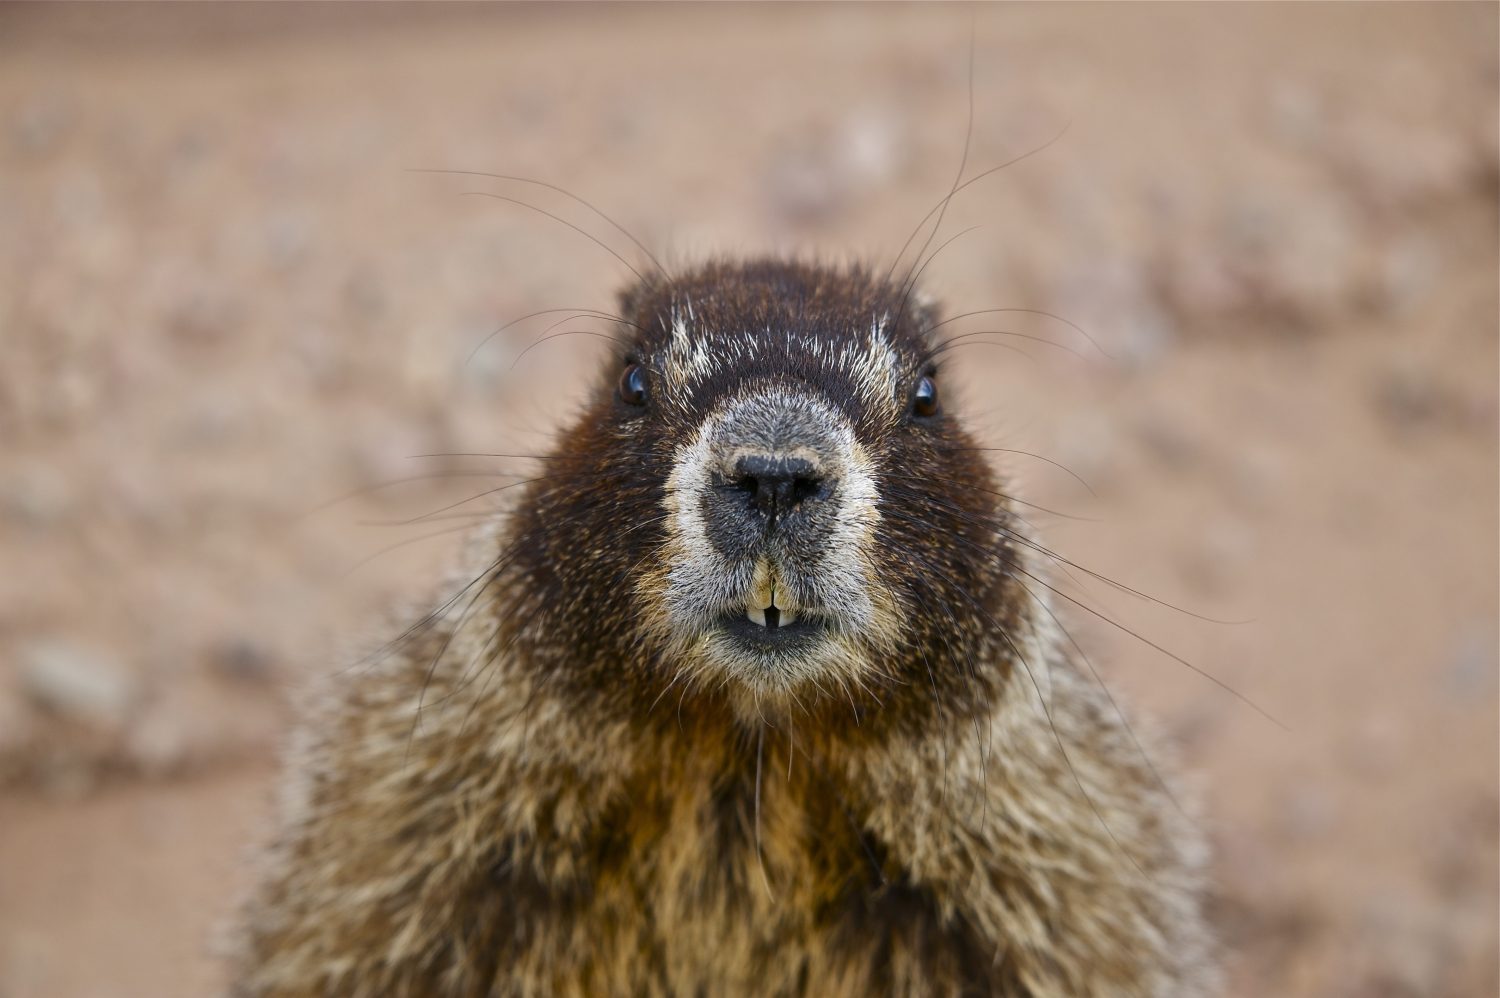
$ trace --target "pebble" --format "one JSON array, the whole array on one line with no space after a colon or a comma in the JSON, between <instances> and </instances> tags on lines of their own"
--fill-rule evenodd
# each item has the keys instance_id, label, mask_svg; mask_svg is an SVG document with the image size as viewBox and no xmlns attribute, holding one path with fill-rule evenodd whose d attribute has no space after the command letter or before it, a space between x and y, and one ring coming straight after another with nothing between
<instances>
[{"instance_id":1,"label":"pebble","mask_svg":"<svg viewBox=\"0 0 1500 998\"><path fill-rule=\"evenodd\" d=\"M1446 918L1435 911L1418 896L1393 892L1373 899L1361 913L1360 942L1371 959L1361 981L1347 993L1351 996L1378 995L1408 996L1436 995L1444 992L1443 981L1452 962L1452 943L1445 931Z\"/></svg>"},{"instance_id":2,"label":"pebble","mask_svg":"<svg viewBox=\"0 0 1500 998\"><path fill-rule=\"evenodd\" d=\"M272 215L265 221L262 236L265 256L272 269L284 272L294 270L306 262L312 249L314 241L314 225L310 216L304 212L283 211Z\"/></svg>"},{"instance_id":3,"label":"pebble","mask_svg":"<svg viewBox=\"0 0 1500 998\"><path fill-rule=\"evenodd\" d=\"M107 200L103 184L98 174L92 170L76 169L63 174L57 180L52 200L53 212L58 221L74 232L85 231L95 231L102 226L107 206Z\"/></svg>"},{"instance_id":4,"label":"pebble","mask_svg":"<svg viewBox=\"0 0 1500 998\"><path fill-rule=\"evenodd\" d=\"M61 749L45 755L30 768L28 778L48 797L58 801L69 802L79 801L92 795L101 784L103 774L97 759L90 758L87 753L68 749Z\"/></svg>"},{"instance_id":5,"label":"pebble","mask_svg":"<svg viewBox=\"0 0 1500 998\"><path fill-rule=\"evenodd\" d=\"M1282 799L1280 809L1280 823L1283 834L1295 840L1312 840L1326 837L1334 825L1338 812L1331 796L1322 788L1303 784L1289 789Z\"/></svg>"},{"instance_id":6,"label":"pebble","mask_svg":"<svg viewBox=\"0 0 1500 998\"><path fill-rule=\"evenodd\" d=\"M1237 450L1230 466L1230 484L1236 499L1249 508L1264 511L1274 507L1279 496L1286 492L1289 475L1284 454L1264 446L1246 445Z\"/></svg>"},{"instance_id":7,"label":"pebble","mask_svg":"<svg viewBox=\"0 0 1500 998\"><path fill-rule=\"evenodd\" d=\"M1091 331L1116 364L1127 370L1139 371L1159 362L1177 339L1176 323L1157 288L1146 261L1122 254L1100 254L1082 261L1063 264L1063 273L1052 284L1048 309ZM1091 355L1094 348L1086 344L1074 347L1086 356Z\"/></svg>"},{"instance_id":8,"label":"pebble","mask_svg":"<svg viewBox=\"0 0 1500 998\"><path fill-rule=\"evenodd\" d=\"M34 527L47 527L64 520L73 512L75 501L70 485L60 471L50 467L38 466L22 470L0 479L0 510L8 517L23 525Z\"/></svg>"},{"instance_id":9,"label":"pebble","mask_svg":"<svg viewBox=\"0 0 1500 998\"><path fill-rule=\"evenodd\" d=\"M1204 320L1231 316L1247 307L1247 290L1225 254L1215 245L1199 248L1176 247L1157 267L1158 275L1157 283L1163 290L1163 296L1184 326L1200 330L1204 329Z\"/></svg>"},{"instance_id":10,"label":"pebble","mask_svg":"<svg viewBox=\"0 0 1500 998\"><path fill-rule=\"evenodd\" d=\"M1321 97L1306 85L1289 79L1281 79L1272 84L1268 94L1270 126L1278 138L1297 149L1306 150L1313 148L1325 136L1327 112Z\"/></svg>"},{"instance_id":11,"label":"pebble","mask_svg":"<svg viewBox=\"0 0 1500 998\"><path fill-rule=\"evenodd\" d=\"M255 415L249 402L242 396L217 392L202 394L183 405L176 419L173 436L187 446L212 452L231 442L247 438L256 428Z\"/></svg>"},{"instance_id":12,"label":"pebble","mask_svg":"<svg viewBox=\"0 0 1500 998\"><path fill-rule=\"evenodd\" d=\"M57 95L34 97L25 102L13 119L9 133L11 146L14 151L29 157L41 157L53 152L64 140L76 117L69 103Z\"/></svg>"},{"instance_id":13,"label":"pebble","mask_svg":"<svg viewBox=\"0 0 1500 998\"><path fill-rule=\"evenodd\" d=\"M830 128L805 133L787 142L774 153L764 178L767 196L777 214L787 223L800 224L826 222L846 210L856 197L889 182L900 169L901 129L897 117L882 108L863 108L844 116Z\"/></svg>"},{"instance_id":14,"label":"pebble","mask_svg":"<svg viewBox=\"0 0 1500 998\"><path fill-rule=\"evenodd\" d=\"M865 108L846 116L841 125L841 139L838 144L841 169L846 178L864 187L870 187L889 182L901 168L900 153L902 147L900 121L885 109Z\"/></svg>"},{"instance_id":15,"label":"pebble","mask_svg":"<svg viewBox=\"0 0 1500 998\"><path fill-rule=\"evenodd\" d=\"M848 201L848 188L840 183L833 165L828 160L826 151L814 143L797 142L788 144L775 152L764 181L772 209L784 222L803 225L828 222L844 208Z\"/></svg>"},{"instance_id":16,"label":"pebble","mask_svg":"<svg viewBox=\"0 0 1500 998\"><path fill-rule=\"evenodd\" d=\"M1442 265L1436 248L1426 238L1412 237L1391 242L1378 249L1373 285L1374 307L1386 316L1399 317L1408 315L1429 296L1441 272Z\"/></svg>"},{"instance_id":17,"label":"pebble","mask_svg":"<svg viewBox=\"0 0 1500 998\"><path fill-rule=\"evenodd\" d=\"M238 327L243 309L228 291L194 280L186 287L169 307L167 322L170 329L185 341L201 344L223 342Z\"/></svg>"},{"instance_id":18,"label":"pebble","mask_svg":"<svg viewBox=\"0 0 1500 998\"><path fill-rule=\"evenodd\" d=\"M1200 464L1204 458L1201 438L1178 417L1158 411L1151 411L1143 414L1135 423L1135 433L1149 454L1165 467L1179 471L1187 470Z\"/></svg>"},{"instance_id":19,"label":"pebble","mask_svg":"<svg viewBox=\"0 0 1500 998\"><path fill-rule=\"evenodd\" d=\"M1098 493L1107 492L1115 481L1121 469L1117 430L1113 421L1104 414L1081 410L1071 414L1057 431L1049 456L1084 480Z\"/></svg>"},{"instance_id":20,"label":"pebble","mask_svg":"<svg viewBox=\"0 0 1500 998\"><path fill-rule=\"evenodd\" d=\"M1197 548L1191 552L1182 567L1185 577L1196 586L1216 595L1221 595L1234 591L1237 580L1243 579L1245 567L1253 557L1256 547L1256 533L1243 521L1238 519L1220 518L1205 531Z\"/></svg>"},{"instance_id":21,"label":"pebble","mask_svg":"<svg viewBox=\"0 0 1500 998\"><path fill-rule=\"evenodd\" d=\"M40 642L22 650L21 659L22 688L29 699L37 706L65 718L101 729L114 730L122 726L138 698L138 684L119 662L99 652L62 640Z\"/></svg>"},{"instance_id":22,"label":"pebble","mask_svg":"<svg viewBox=\"0 0 1500 998\"><path fill-rule=\"evenodd\" d=\"M149 712L132 726L124 742L124 753L135 770L148 777L159 778L179 772L188 764L190 756L189 734L182 718L168 710L156 709Z\"/></svg>"},{"instance_id":23,"label":"pebble","mask_svg":"<svg viewBox=\"0 0 1500 998\"><path fill-rule=\"evenodd\" d=\"M1458 636L1444 673L1444 687L1455 703L1466 706L1480 702L1492 703L1500 665L1497 661L1496 627L1494 623L1484 624L1474 622L1463 629Z\"/></svg>"},{"instance_id":24,"label":"pebble","mask_svg":"<svg viewBox=\"0 0 1500 998\"><path fill-rule=\"evenodd\" d=\"M1443 391L1431 373L1417 363L1399 363L1386 368L1378 374L1372 390L1374 404L1378 412L1393 429L1408 431L1424 428L1438 421L1448 407Z\"/></svg>"},{"instance_id":25,"label":"pebble","mask_svg":"<svg viewBox=\"0 0 1500 998\"><path fill-rule=\"evenodd\" d=\"M35 736L33 713L10 688L0 685L0 782L13 775L13 770L19 765L13 761L23 754Z\"/></svg>"},{"instance_id":26,"label":"pebble","mask_svg":"<svg viewBox=\"0 0 1500 998\"><path fill-rule=\"evenodd\" d=\"M254 639L244 636L228 638L216 646L211 654L210 661L218 673L232 680L250 685L261 686L268 685L272 678L274 662L272 654L268 648Z\"/></svg>"},{"instance_id":27,"label":"pebble","mask_svg":"<svg viewBox=\"0 0 1500 998\"><path fill-rule=\"evenodd\" d=\"M1353 192L1371 210L1386 213L1459 194L1483 176L1484 164L1475 155L1475 150L1457 130L1444 130L1370 117L1352 122L1342 141L1329 145L1333 166L1349 183Z\"/></svg>"},{"instance_id":28,"label":"pebble","mask_svg":"<svg viewBox=\"0 0 1500 998\"><path fill-rule=\"evenodd\" d=\"M1388 777L1395 769L1402 757L1402 741L1399 727L1390 717L1370 715L1362 719L1353 734L1342 746L1343 761L1350 771L1372 781L1377 781Z\"/></svg>"}]
</instances>

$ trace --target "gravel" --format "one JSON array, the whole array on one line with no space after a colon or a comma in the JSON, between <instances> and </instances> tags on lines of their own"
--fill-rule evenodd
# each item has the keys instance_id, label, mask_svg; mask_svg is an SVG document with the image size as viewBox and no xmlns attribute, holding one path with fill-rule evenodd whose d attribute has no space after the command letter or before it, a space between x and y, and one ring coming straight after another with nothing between
<instances>
[{"instance_id":1,"label":"gravel","mask_svg":"<svg viewBox=\"0 0 1500 998\"><path fill-rule=\"evenodd\" d=\"M140 693L136 680L118 661L94 649L60 639L37 643L22 650L21 657L22 689L34 705L57 716L103 730L114 730L123 726Z\"/></svg>"}]
</instances>

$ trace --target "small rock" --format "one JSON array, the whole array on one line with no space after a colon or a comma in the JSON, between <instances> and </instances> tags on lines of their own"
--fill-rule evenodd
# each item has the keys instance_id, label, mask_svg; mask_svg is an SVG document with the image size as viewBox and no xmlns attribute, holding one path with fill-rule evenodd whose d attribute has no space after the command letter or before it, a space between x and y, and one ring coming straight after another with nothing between
<instances>
[{"instance_id":1,"label":"small rock","mask_svg":"<svg viewBox=\"0 0 1500 998\"><path fill-rule=\"evenodd\" d=\"M74 498L66 480L56 469L47 467L34 467L0 480L0 508L6 515L23 524L35 527L49 526L67 518L74 505Z\"/></svg>"},{"instance_id":2,"label":"small rock","mask_svg":"<svg viewBox=\"0 0 1500 998\"><path fill-rule=\"evenodd\" d=\"M1299 785L1290 789L1281 803L1281 825L1285 834L1292 839L1305 840L1325 837L1333 826L1336 815L1334 802L1326 790L1313 786Z\"/></svg>"},{"instance_id":3,"label":"small rock","mask_svg":"<svg viewBox=\"0 0 1500 998\"><path fill-rule=\"evenodd\" d=\"M45 795L55 800L69 802L81 801L94 793L101 783L102 775L100 767L96 762L77 752L57 751L39 761L32 770L30 777Z\"/></svg>"},{"instance_id":4,"label":"small rock","mask_svg":"<svg viewBox=\"0 0 1500 998\"><path fill-rule=\"evenodd\" d=\"M1119 449L1116 429L1112 422L1101 415L1076 412L1057 431L1050 453L1054 460L1086 482L1097 491L1108 491L1119 473Z\"/></svg>"},{"instance_id":5,"label":"small rock","mask_svg":"<svg viewBox=\"0 0 1500 998\"><path fill-rule=\"evenodd\" d=\"M778 215L790 223L806 223L827 220L847 208L853 199L889 181L899 169L900 129L895 117L879 109L868 108L846 116L829 129L807 131L784 144L774 155L764 180L769 200Z\"/></svg>"},{"instance_id":6,"label":"small rock","mask_svg":"<svg viewBox=\"0 0 1500 998\"><path fill-rule=\"evenodd\" d=\"M183 289L181 296L169 307L168 324L172 331L184 340L199 343L223 342L239 323L241 309L228 293L197 282Z\"/></svg>"},{"instance_id":7,"label":"small rock","mask_svg":"<svg viewBox=\"0 0 1500 998\"><path fill-rule=\"evenodd\" d=\"M1389 212L1460 194L1471 187L1483 176L1484 166L1462 134L1434 126L1424 128L1383 119L1369 118L1351 122L1343 141L1330 145L1334 168L1342 172L1353 191L1373 210Z\"/></svg>"},{"instance_id":8,"label":"small rock","mask_svg":"<svg viewBox=\"0 0 1500 998\"><path fill-rule=\"evenodd\" d=\"M1222 733L1224 729L1224 708L1222 702L1214 699L1199 697L1178 709L1171 715L1168 731L1171 743L1186 753L1208 745L1213 737Z\"/></svg>"},{"instance_id":9,"label":"small rock","mask_svg":"<svg viewBox=\"0 0 1500 998\"><path fill-rule=\"evenodd\" d=\"M177 418L174 436L186 445L207 450L213 450L247 434L254 429L254 420L246 399L238 393L213 392L201 395L183 406Z\"/></svg>"},{"instance_id":10,"label":"small rock","mask_svg":"<svg viewBox=\"0 0 1500 998\"><path fill-rule=\"evenodd\" d=\"M43 156L53 151L65 137L74 119L74 115L67 102L56 96L33 98L22 105L12 123L10 134L12 147L19 153L35 157Z\"/></svg>"},{"instance_id":11,"label":"small rock","mask_svg":"<svg viewBox=\"0 0 1500 998\"><path fill-rule=\"evenodd\" d=\"M35 733L32 711L7 687L0 686L0 780L4 779L15 768L14 759L22 755L31 743Z\"/></svg>"},{"instance_id":12,"label":"small rock","mask_svg":"<svg viewBox=\"0 0 1500 998\"><path fill-rule=\"evenodd\" d=\"M278 271L288 271L298 267L306 261L313 244L314 228L311 218L304 213L288 211L274 214L266 220L263 234L265 255L271 266Z\"/></svg>"},{"instance_id":13,"label":"small rock","mask_svg":"<svg viewBox=\"0 0 1500 998\"><path fill-rule=\"evenodd\" d=\"M842 171L846 178L864 187L875 186L886 182L896 175L900 166L899 154L902 147L899 123L891 114L872 108L867 108L847 116L841 124L839 148Z\"/></svg>"},{"instance_id":14,"label":"small rock","mask_svg":"<svg viewBox=\"0 0 1500 998\"><path fill-rule=\"evenodd\" d=\"M1148 267L1148 262L1123 253L1103 254L1092 260L1067 264L1051 288L1049 309L1104 338L1101 346L1115 363L1128 370L1141 370L1160 360L1178 336L1174 320L1162 305L1155 276ZM1087 357L1094 348L1085 344L1078 349Z\"/></svg>"},{"instance_id":15,"label":"small rock","mask_svg":"<svg viewBox=\"0 0 1500 998\"><path fill-rule=\"evenodd\" d=\"M1240 222L1256 229L1245 234L1241 264L1248 276L1254 305L1312 326L1338 313L1356 298L1361 289L1360 250L1365 239L1350 215L1335 202L1309 198L1271 206L1252 201Z\"/></svg>"},{"instance_id":16,"label":"small rock","mask_svg":"<svg viewBox=\"0 0 1500 998\"><path fill-rule=\"evenodd\" d=\"M1370 715L1362 719L1353 736L1343 746L1344 760L1349 769L1371 780L1388 778L1402 758L1401 734L1398 725L1388 717Z\"/></svg>"},{"instance_id":17,"label":"small rock","mask_svg":"<svg viewBox=\"0 0 1500 998\"><path fill-rule=\"evenodd\" d=\"M1247 290L1224 256L1214 246L1173 247L1156 266L1156 282L1162 289L1163 297L1177 314L1180 323L1201 331L1204 320L1219 319L1241 312L1247 307Z\"/></svg>"},{"instance_id":18,"label":"small rock","mask_svg":"<svg viewBox=\"0 0 1500 998\"><path fill-rule=\"evenodd\" d=\"M272 677L273 658L269 650L251 638L241 636L229 639L221 644L214 650L211 661L220 674L235 681L258 686L266 685Z\"/></svg>"},{"instance_id":19,"label":"small rock","mask_svg":"<svg viewBox=\"0 0 1500 998\"><path fill-rule=\"evenodd\" d=\"M1374 387L1374 403L1378 412L1394 429L1408 431L1422 428L1434 422L1442 415L1444 408L1443 394L1434 378L1417 363L1395 365L1381 372Z\"/></svg>"},{"instance_id":20,"label":"small rock","mask_svg":"<svg viewBox=\"0 0 1500 998\"><path fill-rule=\"evenodd\" d=\"M343 298L344 304L351 317L361 322L371 322L383 316L389 310L389 296L378 272L372 265L356 265L346 277L343 288Z\"/></svg>"},{"instance_id":21,"label":"small rock","mask_svg":"<svg viewBox=\"0 0 1500 998\"><path fill-rule=\"evenodd\" d=\"M104 187L98 174L90 170L70 171L58 179L52 201L54 213L58 220L71 229L97 231L101 226L107 203Z\"/></svg>"},{"instance_id":22,"label":"small rock","mask_svg":"<svg viewBox=\"0 0 1500 998\"><path fill-rule=\"evenodd\" d=\"M1183 566L1184 575L1194 586L1215 594L1222 594L1233 590L1235 581L1240 578L1255 549L1255 534L1247 524L1240 520L1220 518L1206 531L1197 549L1192 552Z\"/></svg>"},{"instance_id":23,"label":"small rock","mask_svg":"<svg viewBox=\"0 0 1500 998\"><path fill-rule=\"evenodd\" d=\"M1375 898L1362 913L1362 945L1370 960L1363 980L1349 991L1350 995L1422 996L1445 993L1441 983L1452 962L1451 942L1445 937L1444 922L1421 897L1405 894L1391 894Z\"/></svg>"},{"instance_id":24,"label":"small rock","mask_svg":"<svg viewBox=\"0 0 1500 998\"><path fill-rule=\"evenodd\" d=\"M158 778L178 772L187 764L189 754L189 737L184 723L178 716L163 710L154 710L132 727L124 743L125 753L135 769L147 776Z\"/></svg>"},{"instance_id":25,"label":"small rock","mask_svg":"<svg viewBox=\"0 0 1500 998\"><path fill-rule=\"evenodd\" d=\"M1283 79L1275 82L1269 91L1269 114L1272 129L1279 138L1296 148L1305 149L1312 147L1326 134L1326 110L1320 97L1306 86L1296 81Z\"/></svg>"},{"instance_id":26,"label":"small rock","mask_svg":"<svg viewBox=\"0 0 1500 998\"><path fill-rule=\"evenodd\" d=\"M848 201L848 189L840 183L835 170L827 160L827 151L815 143L798 143L785 146L776 152L765 179L768 197L775 213L787 222L805 224L825 221L838 214Z\"/></svg>"},{"instance_id":27,"label":"small rock","mask_svg":"<svg viewBox=\"0 0 1500 998\"><path fill-rule=\"evenodd\" d=\"M1467 705L1479 702L1490 704L1497 684L1497 672L1500 668L1496 652L1496 627L1473 624L1466 628L1460 635L1445 671L1445 688L1456 702ZM1483 701L1476 701L1482 695Z\"/></svg>"},{"instance_id":28,"label":"small rock","mask_svg":"<svg viewBox=\"0 0 1500 998\"><path fill-rule=\"evenodd\" d=\"M1251 509L1264 510L1274 505L1277 498L1286 491L1287 473L1283 456L1278 452L1263 446L1245 446L1237 450L1230 469L1232 487L1236 498Z\"/></svg>"},{"instance_id":29,"label":"small rock","mask_svg":"<svg viewBox=\"0 0 1500 998\"><path fill-rule=\"evenodd\" d=\"M1425 299L1432 289L1441 270L1439 258L1431 244L1423 240L1407 239L1384 246L1377 257L1373 291L1375 308L1388 315L1399 316L1408 314Z\"/></svg>"},{"instance_id":30,"label":"small rock","mask_svg":"<svg viewBox=\"0 0 1500 998\"><path fill-rule=\"evenodd\" d=\"M22 688L35 705L65 718L103 729L119 729L138 697L137 685L133 677L117 662L91 650L60 641L36 644L22 652Z\"/></svg>"},{"instance_id":31,"label":"small rock","mask_svg":"<svg viewBox=\"0 0 1500 998\"><path fill-rule=\"evenodd\" d=\"M1135 424L1136 435L1147 451L1163 465L1174 470L1183 471L1201 463L1203 453L1201 439L1180 420L1166 414L1157 412L1144 414Z\"/></svg>"}]
</instances>

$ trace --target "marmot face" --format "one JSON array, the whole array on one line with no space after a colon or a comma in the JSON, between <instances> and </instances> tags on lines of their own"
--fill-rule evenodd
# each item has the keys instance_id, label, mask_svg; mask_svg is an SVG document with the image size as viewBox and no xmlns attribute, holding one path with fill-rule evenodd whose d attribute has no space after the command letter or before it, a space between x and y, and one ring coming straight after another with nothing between
<instances>
[{"instance_id":1,"label":"marmot face","mask_svg":"<svg viewBox=\"0 0 1500 998\"><path fill-rule=\"evenodd\" d=\"M545 533L552 566L567 563L554 591L568 599L538 606L552 630L619 658L623 670L643 665L670 681L723 692L748 710L821 700L890 699L919 683L908 699L931 707L934 684L951 685L982 651L968 636L994 633L1002 610L1008 523L984 463L946 407L930 334L935 315L899 282L854 269L764 262L710 265L677 277L651 276L622 295L621 355L613 362L580 423L565 438L526 531ZM958 699L984 694L967 679Z\"/></svg>"}]
</instances>

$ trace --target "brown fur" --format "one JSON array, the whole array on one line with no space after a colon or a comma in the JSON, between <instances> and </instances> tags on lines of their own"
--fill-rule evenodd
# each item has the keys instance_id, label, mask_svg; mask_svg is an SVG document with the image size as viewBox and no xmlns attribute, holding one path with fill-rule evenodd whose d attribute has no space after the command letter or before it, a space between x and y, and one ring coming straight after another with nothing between
<instances>
[{"instance_id":1,"label":"brown fur","mask_svg":"<svg viewBox=\"0 0 1500 998\"><path fill-rule=\"evenodd\" d=\"M267 874L247 915L237 970L237 995L1202 995L1214 989L1199 896L1203 848L1099 689L1070 663L1041 586L1043 563L970 442L950 419L920 429L873 395L847 409L874 466L884 470L881 518L868 558L887 585L900 639L853 655L869 667L856 684L749 697L733 683L688 672L650 622L661 588L663 474L711 397L732 385L659 386L675 407L642 416L618 408L613 369L512 520L487 532L475 546L478 585L365 670L343 673L305 724ZM770 263L710 266L672 280L655 274L624 297L628 349L659 372L677 303L692 303L695 330L808 328L834 341L888 313L900 385L931 361L931 312L908 304L905 289L856 271ZM768 373L842 397L868 389L818 382L825 374L794 346L766 361Z\"/></svg>"}]
</instances>

